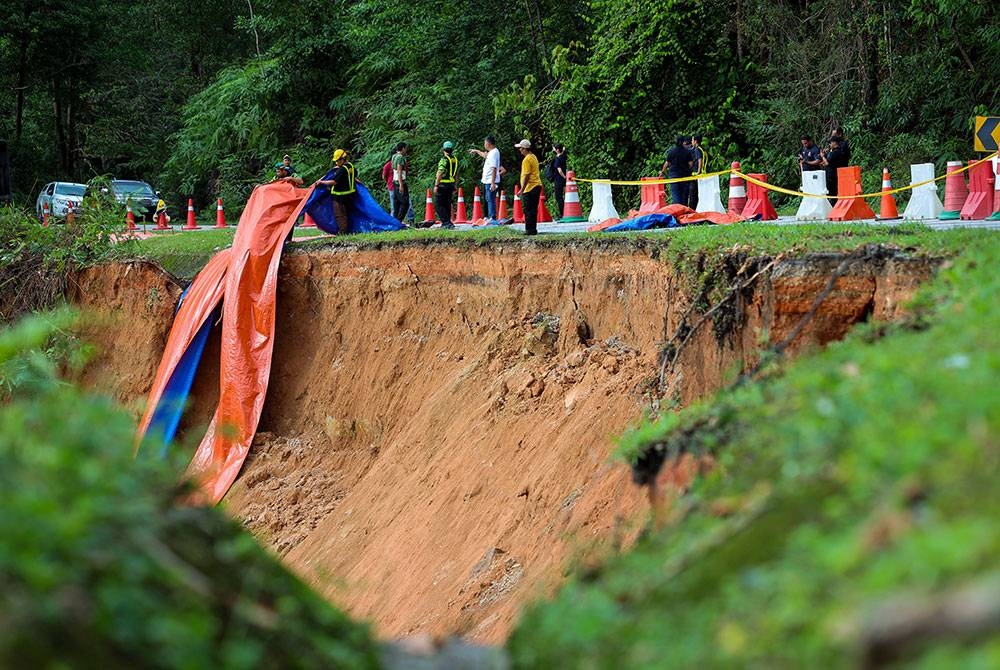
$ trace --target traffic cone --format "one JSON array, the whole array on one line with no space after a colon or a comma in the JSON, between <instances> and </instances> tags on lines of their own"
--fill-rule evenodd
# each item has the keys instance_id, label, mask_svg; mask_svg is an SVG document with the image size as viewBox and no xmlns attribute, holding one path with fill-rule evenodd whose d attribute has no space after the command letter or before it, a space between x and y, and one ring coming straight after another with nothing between
<instances>
[{"instance_id":1,"label":"traffic cone","mask_svg":"<svg viewBox=\"0 0 1000 670\"><path fill-rule=\"evenodd\" d=\"M422 224L425 227L429 227L435 224L435 215L432 197L432 189L427 189L426 195L425 212L425 218Z\"/></svg>"},{"instance_id":2,"label":"traffic cone","mask_svg":"<svg viewBox=\"0 0 1000 670\"><path fill-rule=\"evenodd\" d=\"M157 221L156 230L167 230L168 228L166 219L166 215L165 211L161 210L158 214Z\"/></svg>"},{"instance_id":3,"label":"traffic cone","mask_svg":"<svg viewBox=\"0 0 1000 670\"><path fill-rule=\"evenodd\" d=\"M456 214L452 222L455 224L466 224L470 223L467 216L467 211L463 189L459 186L457 203Z\"/></svg>"},{"instance_id":4,"label":"traffic cone","mask_svg":"<svg viewBox=\"0 0 1000 670\"><path fill-rule=\"evenodd\" d=\"M994 200L993 212L986 220L995 221L1000 220L1000 157L994 157L993 162L995 175Z\"/></svg>"},{"instance_id":5,"label":"traffic cone","mask_svg":"<svg viewBox=\"0 0 1000 670\"><path fill-rule=\"evenodd\" d=\"M893 220L901 218L898 212L897 206L893 195L888 192L892 190L892 185L889 171L887 167L883 168L882 190L883 194L881 198L880 212L877 218L880 220Z\"/></svg>"},{"instance_id":6,"label":"traffic cone","mask_svg":"<svg viewBox=\"0 0 1000 670\"><path fill-rule=\"evenodd\" d=\"M740 171L741 167L739 162L732 162L731 167L732 173L730 174L729 187L728 205L727 209L729 214L741 215L747 203L746 181L735 173Z\"/></svg>"},{"instance_id":7,"label":"traffic cone","mask_svg":"<svg viewBox=\"0 0 1000 670\"><path fill-rule=\"evenodd\" d=\"M539 199L537 223L549 223L553 222L553 218L547 208L544 187L540 186L541 191Z\"/></svg>"},{"instance_id":8,"label":"traffic cone","mask_svg":"<svg viewBox=\"0 0 1000 670\"><path fill-rule=\"evenodd\" d=\"M850 197L859 195L863 192L861 180L861 171L859 166L850 166L837 169L838 189L838 198L832 210L827 218L831 221L846 221L868 219L875 219L875 213L862 198Z\"/></svg>"},{"instance_id":9,"label":"traffic cone","mask_svg":"<svg viewBox=\"0 0 1000 670\"><path fill-rule=\"evenodd\" d=\"M585 220L583 216L582 208L580 203L579 194L574 171L567 171L567 177L565 198L561 221L564 222L581 222Z\"/></svg>"},{"instance_id":10,"label":"traffic cone","mask_svg":"<svg viewBox=\"0 0 1000 670\"><path fill-rule=\"evenodd\" d=\"M940 215L940 220L956 220L960 218L962 209L968 196L968 190L963 172L958 172L962 167L962 161L948 161L946 171L945 192L944 209Z\"/></svg>"},{"instance_id":11,"label":"traffic cone","mask_svg":"<svg viewBox=\"0 0 1000 670\"><path fill-rule=\"evenodd\" d=\"M513 223L525 223L525 218L523 210L523 207L520 195L520 190L519 185L515 185L514 193L513 218Z\"/></svg>"},{"instance_id":12,"label":"traffic cone","mask_svg":"<svg viewBox=\"0 0 1000 670\"><path fill-rule=\"evenodd\" d=\"M765 221L777 220L778 216L773 206L769 201L768 190L764 187L754 183L750 182L747 188L748 193L746 205L740 215L745 219L753 219ZM767 179L766 174L752 173L748 176L760 182L766 183Z\"/></svg>"},{"instance_id":13,"label":"traffic cone","mask_svg":"<svg viewBox=\"0 0 1000 670\"><path fill-rule=\"evenodd\" d=\"M195 219L195 214L193 206L193 199L189 199L188 203L187 216L187 220L186 224L183 228L183 230L197 230L198 228Z\"/></svg>"},{"instance_id":14,"label":"traffic cone","mask_svg":"<svg viewBox=\"0 0 1000 670\"><path fill-rule=\"evenodd\" d=\"M67 202L67 211L65 221L67 225L71 225L75 223L75 216L74 205L72 201Z\"/></svg>"},{"instance_id":15,"label":"traffic cone","mask_svg":"<svg viewBox=\"0 0 1000 670\"><path fill-rule=\"evenodd\" d=\"M977 164L969 170L969 194L961 210L960 215L962 220L985 220L994 211L993 202L995 178L992 165L989 161L984 161Z\"/></svg>"},{"instance_id":16,"label":"traffic cone","mask_svg":"<svg viewBox=\"0 0 1000 670\"><path fill-rule=\"evenodd\" d=\"M217 220L215 228L226 228L227 226L225 218L223 206L221 197L217 201Z\"/></svg>"},{"instance_id":17,"label":"traffic cone","mask_svg":"<svg viewBox=\"0 0 1000 670\"><path fill-rule=\"evenodd\" d=\"M316 223L307 211L304 215L303 222L300 227L305 228L312 228L316 227Z\"/></svg>"},{"instance_id":18,"label":"traffic cone","mask_svg":"<svg viewBox=\"0 0 1000 670\"><path fill-rule=\"evenodd\" d=\"M126 231L131 232L137 230L134 217L133 211L131 205L127 205L126 222Z\"/></svg>"},{"instance_id":19,"label":"traffic cone","mask_svg":"<svg viewBox=\"0 0 1000 670\"><path fill-rule=\"evenodd\" d=\"M48 227L49 223L49 217L50 215L48 202L43 202L43 214L42 219L43 227Z\"/></svg>"},{"instance_id":20,"label":"traffic cone","mask_svg":"<svg viewBox=\"0 0 1000 670\"><path fill-rule=\"evenodd\" d=\"M504 190L501 190L499 203L498 218L502 220L509 218L508 205L506 194Z\"/></svg>"},{"instance_id":21,"label":"traffic cone","mask_svg":"<svg viewBox=\"0 0 1000 670\"><path fill-rule=\"evenodd\" d=\"M476 223L481 222L484 217L481 196L479 187L477 185L474 190L474 198L472 220Z\"/></svg>"}]
</instances>

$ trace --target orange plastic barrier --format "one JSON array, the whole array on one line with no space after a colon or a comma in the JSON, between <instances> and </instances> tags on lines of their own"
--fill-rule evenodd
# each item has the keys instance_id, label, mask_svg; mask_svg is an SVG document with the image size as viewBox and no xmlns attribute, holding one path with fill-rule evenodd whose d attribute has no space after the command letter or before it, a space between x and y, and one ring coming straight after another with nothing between
<instances>
[{"instance_id":1,"label":"orange plastic barrier","mask_svg":"<svg viewBox=\"0 0 1000 670\"><path fill-rule=\"evenodd\" d=\"M640 207L638 211L642 214L653 213L660 209L666 205L666 197L664 183L656 184L642 185L641 190L641 200ZM655 180L658 178L652 177L642 177L641 181Z\"/></svg>"},{"instance_id":2,"label":"orange plastic barrier","mask_svg":"<svg viewBox=\"0 0 1000 670\"><path fill-rule=\"evenodd\" d=\"M777 220L778 216L772 204L770 203L767 189L752 182L747 182L747 202L741 214L744 219L750 219L759 217L759 220L768 221ZM747 176L762 182L767 182L767 178L766 174L752 173Z\"/></svg>"},{"instance_id":3,"label":"orange plastic barrier","mask_svg":"<svg viewBox=\"0 0 1000 670\"><path fill-rule=\"evenodd\" d=\"M826 217L831 221L845 221L867 219L874 219L875 215L872 209L862 198L846 197L859 195L863 192L861 180L861 171L859 166L837 168L838 190L838 198L832 211Z\"/></svg>"},{"instance_id":4,"label":"orange plastic barrier","mask_svg":"<svg viewBox=\"0 0 1000 670\"><path fill-rule=\"evenodd\" d=\"M287 182L274 182L256 187L240 219L231 249L230 260L225 279L224 304L222 323L221 371L219 404L205 437L200 444L187 471L200 486L207 502L216 503L223 497L239 473L248 452L259 421L268 384L274 341L277 273L284 240L292 229L312 189L300 189Z\"/></svg>"},{"instance_id":5,"label":"orange plastic barrier","mask_svg":"<svg viewBox=\"0 0 1000 670\"><path fill-rule=\"evenodd\" d=\"M961 220L983 220L990 216L993 211L993 205L995 177L993 173L993 166L991 162L987 161L976 165L969 170L968 195L960 212Z\"/></svg>"}]
</instances>

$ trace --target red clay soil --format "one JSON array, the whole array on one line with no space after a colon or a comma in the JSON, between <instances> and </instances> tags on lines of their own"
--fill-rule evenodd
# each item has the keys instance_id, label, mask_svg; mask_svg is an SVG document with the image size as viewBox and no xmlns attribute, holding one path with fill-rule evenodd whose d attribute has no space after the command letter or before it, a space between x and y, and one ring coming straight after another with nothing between
<instances>
[{"instance_id":1,"label":"red clay soil","mask_svg":"<svg viewBox=\"0 0 1000 670\"><path fill-rule=\"evenodd\" d=\"M380 637L459 634L480 642L502 642L512 628L521 607L557 587L576 563L632 542L649 515L644 493L631 484L628 467L610 460L614 437L642 415L658 373L658 346L674 332L692 297L687 281L649 252L569 248L543 250L514 244L470 251L444 246L292 254L284 260L279 280L276 347L268 400L250 458L223 504L309 583L354 616L372 621ZM840 262L839 255L780 261L738 300L728 333L706 324L685 348L670 387L682 404L720 387L733 371L755 362L762 332L777 343L799 322ZM792 347L793 351L839 338L858 320L896 318L899 305L934 268L925 260L889 259L853 264ZM113 285L131 298L79 294L90 303L106 301L136 313L130 322L163 319L146 329L133 323L105 340L108 350L91 379L122 397L142 394L140 377L151 381L170 319L162 304L149 309L127 281ZM193 392L192 433L202 430L217 397L217 342L211 342ZM661 475L674 494L685 485L698 465L689 461ZM102 290L111 290L106 277L89 277ZM161 294L171 282L149 279Z\"/></svg>"}]
</instances>

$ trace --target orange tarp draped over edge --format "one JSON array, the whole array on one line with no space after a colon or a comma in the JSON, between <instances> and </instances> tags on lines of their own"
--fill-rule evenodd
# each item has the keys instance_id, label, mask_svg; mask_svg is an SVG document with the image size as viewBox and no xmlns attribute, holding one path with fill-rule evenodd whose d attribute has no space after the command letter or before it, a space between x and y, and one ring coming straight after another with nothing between
<instances>
[{"instance_id":1,"label":"orange tarp draped over edge","mask_svg":"<svg viewBox=\"0 0 1000 670\"><path fill-rule=\"evenodd\" d=\"M136 449L148 430L153 415L170 379L198 331L222 299L225 286L225 278L230 258L230 249L218 252L199 273L184 297L175 317L164 352L150 391L145 412L139 426L136 443Z\"/></svg>"},{"instance_id":2,"label":"orange tarp draped over edge","mask_svg":"<svg viewBox=\"0 0 1000 670\"><path fill-rule=\"evenodd\" d=\"M208 502L216 503L223 497L238 474L246 457L260 418L268 384L274 341L277 273L282 247L312 189L300 189L286 182L278 182L256 187L241 217L233 242L225 285L222 326L220 400L213 419L188 468L188 473L200 486Z\"/></svg>"}]
</instances>

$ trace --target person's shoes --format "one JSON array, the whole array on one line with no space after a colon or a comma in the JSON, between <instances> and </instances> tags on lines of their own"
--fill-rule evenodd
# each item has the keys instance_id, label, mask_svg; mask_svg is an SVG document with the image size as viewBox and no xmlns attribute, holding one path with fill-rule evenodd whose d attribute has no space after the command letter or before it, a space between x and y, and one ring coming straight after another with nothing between
<instances>
[{"instance_id":1,"label":"person's shoes","mask_svg":"<svg viewBox=\"0 0 1000 670\"><path fill-rule=\"evenodd\" d=\"M530 236L534 236L538 234L538 230L525 230L525 235Z\"/></svg>"},{"instance_id":2,"label":"person's shoes","mask_svg":"<svg viewBox=\"0 0 1000 670\"><path fill-rule=\"evenodd\" d=\"M435 223L432 221L423 221L425 222L420 222L416 224L417 229L418 228L430 228Z\"/></svg>"},{"instance_id":3,"label":"person's shoes","mask_svg":"<svg viewBox=\"0 0 1000 670\"><path fill-rule=\"evenodd\" d=\"M450 230L455 229L455 225L452 223L445 223L441 225L442 229L446 229Z\"/></svg>"}]
</instances>

